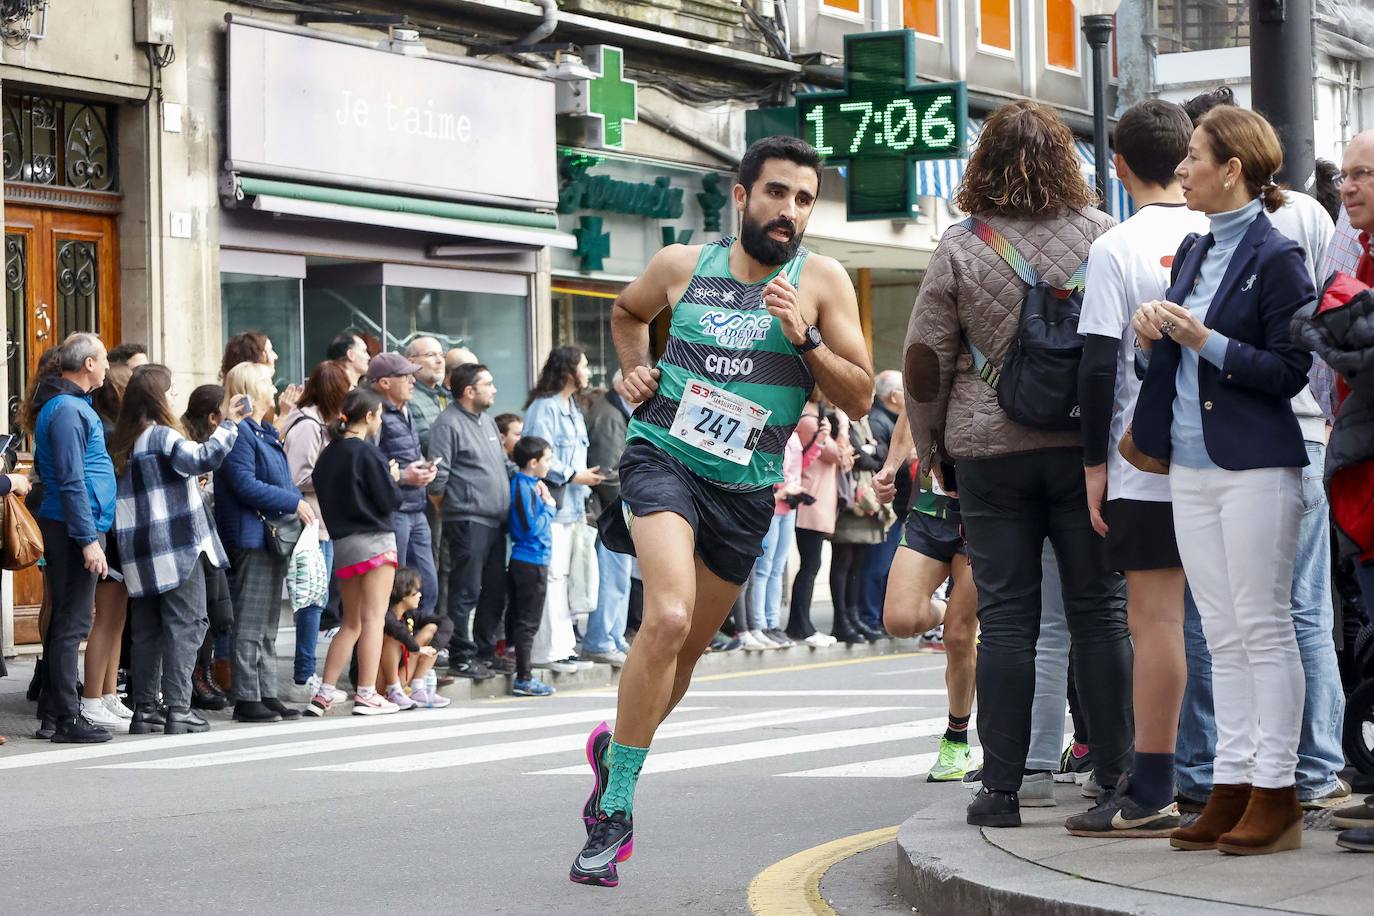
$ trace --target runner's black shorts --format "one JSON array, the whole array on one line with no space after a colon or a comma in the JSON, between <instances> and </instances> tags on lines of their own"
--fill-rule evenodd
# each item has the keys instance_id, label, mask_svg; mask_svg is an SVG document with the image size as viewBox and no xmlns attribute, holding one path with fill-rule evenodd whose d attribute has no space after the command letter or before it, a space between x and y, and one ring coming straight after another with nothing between
<instances>
[{"instance_id":1,"label":"runner's black shorts","mask_svg":"<svg viewBox=\"0 0 1374 916\"><path fill-rule=\"evenodd\" d=\"M1104 554L1108 568L1117 572L1180 568L1182 566L1175 535L1171 503L1128 499L1113 499L1105 502L1102 515L1109 529L1104 541Z\"/></svg>"},{"instance_id":2,"label":"runner's black shorts","mask_svg":"<svg viewBox=\"0 0 1374 916\"><path fill-rule=\"evenodd\" d=\"M906 518L901 545L944 564L951 564L955 555L968 555L962 534L960 518L956 513L942 519L911 509Z\"/></svg>"},{"instance_id":3,"label":"runner's black shorts","mask_svg":"<svg viewBox=\"0 0 1374 916\"><path fill-rule=\"evenodd\" d=\"M672 512L686 520L695 533L697 553L711 573L732 584L743 585L749 578L756 558L762 554L762 543L772 522L775 498L771 487L750 491L730 491L715 486L692 473L683 464L648 442L635 440L626 447L619 464L620 502L611 504L599 517L598 526L604 546L618 553L634 555L634 545L629 532L634 519L660 512ZM625 509L632 516L627 526Z\"/></svg>"}]
</instances>

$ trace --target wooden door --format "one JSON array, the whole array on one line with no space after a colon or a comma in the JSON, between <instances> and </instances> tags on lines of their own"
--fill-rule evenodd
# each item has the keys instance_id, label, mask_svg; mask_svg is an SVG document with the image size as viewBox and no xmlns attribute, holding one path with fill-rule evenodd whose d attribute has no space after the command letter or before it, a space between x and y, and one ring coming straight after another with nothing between
<instances>
[{"instance_id":1,"label":"wooden door","mask_svg":"<svg viewBox=\"0 0 1374 916\"><path fill-rule=\"evenodd\" d=\"M67 210L8 205L5 209L5 286L7 321L8 429L15 430L15 416L40 355L75 330L96 332L109 347L116 345L120 337L117 272L118 255L115 217ZM15 644L38 642L37 613L42 597L41 574L36 567L14 574ZM25 467L31 459L27 439L20 455Z\"/></svg>"}]
</instances>

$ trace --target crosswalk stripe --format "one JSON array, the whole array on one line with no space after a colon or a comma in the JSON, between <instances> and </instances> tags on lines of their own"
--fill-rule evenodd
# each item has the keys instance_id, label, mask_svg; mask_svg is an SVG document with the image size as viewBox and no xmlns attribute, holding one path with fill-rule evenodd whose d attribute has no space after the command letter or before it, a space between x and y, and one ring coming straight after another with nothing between
<instances>
[{"instance_id":1,"label":"crosswalk stripe","mask_svg":"<svg viewBox=\"0 0 1374 916\"><path fill-rule=\"evenodd\" d=\"M688 697L749 698L872 697L917 697L932 696L945 697L947 692L944 688L896 689L873 688L869 689L815 689L701 690L689 690ZM582 696L599 698L618 696L614 691L588 692Z\"/></svg>"},{"instance_id":2,"label":"crosswalk stripe","mask_svg":"<svg viewBox=\"0 0 1374 916\"><path fill-rule=\"evenodd\" d=\"M304 733L345 731L371 726L385 728L416 724L421 718L426 722L448 722L508 712L508 708L474 708L465 707L383 716L348 716L344 718L309 719L255 726L226 726L207 733L179 735L121 736L110 742L94 745L71 746L58 750L37 752L0 757L0 770L15 769L182 749L269 737L278 738L294 737Z\"/></svg>"},{"instance_id":3,"label":"crosswalk stripe","mask_svg":"<svg viewBox=\"0 0 1374 916\"><path fill-rule=\"evenodd\" d=\"M805 753L872 744L893 742L941 734L947 726L947 717L940 717L899 724L790 736L740 744L710 747L648 755L644 769L645 773L665 773Z\"/></svg>"},{"instance_id":4,"label":"crosswalk stripe","mask_svg":"<svg viewBox=\"0 0 1374 916\"><path fill-rule=\"evenodd\" d=\"M213 753L110 764L94 767L100 769L185 769L340 752L379 746L399 747L406 743L528 731L603 720L614 716L614 707L557 714L501 719L415 730L346 736L235 749ZM701 707L689 707L684 711L697 711Z\"/></svg>"},{"instance_id":5,"label":"crosswalk stripe","mask_svg":"<svg viewBox=\"0 0 1374 916\"><path fill-rule=\"evenodd\" d=\"M779 774L784 777L841 778L906 778L925 774L938 758L938 751L847 763L826 767Z\"/></svg>"},{"instance_id":6,"label":"crosswalk stripe","mask_svg":"<svg viewBox=\"0 0 1374 916\"><path fill-rule=\"evenodd\" d=\"M583 748L586 735L574 734L520 741L337 764L308 767L308 771L397 773L466 766L505 760L571 752ZM891 707L850 708L826 707L815 709L768 710L764 712L725 716L699 720L671 722L660 728L656 736L663 739L725 733L772 725L790 724L889 711ZM585 763L565 770L586 773Z\"/></svg>"}]
</instances>

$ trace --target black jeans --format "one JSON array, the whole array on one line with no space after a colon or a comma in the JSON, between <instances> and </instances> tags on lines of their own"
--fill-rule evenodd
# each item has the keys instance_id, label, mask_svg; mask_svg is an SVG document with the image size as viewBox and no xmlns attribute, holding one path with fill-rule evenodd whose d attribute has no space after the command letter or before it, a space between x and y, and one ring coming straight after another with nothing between
<instances>
[{"instance_id":1,"label":"black jeans","mask_svg":"<svg viewBox=\"0 0 1374 916\"><path fill-rule=\"evenodd\" d=\"M1092 739L1092 757L1099 785L1114 786L1128 761L1133 742L1131 695L1132 655L1127 624L1124 577L1107 569L1100 539L1092 529L1087 508L1081 449L1065 447L957 463L962 516L978 600L980 631L977 662L978 732L984 751L983 785L990 789L1016 791L1020 787L1029 744L1035 677L1035 647L1039 632L1041 604L1041 557L1045 539L1049 537L1058 561L1071 640L1071 661L1085 722Z\"/></svg>"},{"instance_id":2,"label":"black jeans","mask_svg":"<svg viewBox=\"0 0 1374 916\"><path fill-rule=\"evenodd\" d=\"M442 536L446 543L450 566L447 587L447 614L455 626L449 646L451 660L469 660L476 657L493 658L505 608L505 561L506 533L504 527L486 525L472 521L448 521L443 524Z\"/></svg>"},{"instance_id":3,"label":"black jeans","mask_svg":"<svg viewBox=\"0 0 1374 916\"><path fill-rule=\"evenodd\" d=\"M50 600L51 612L43 650L47 681L38 712L41 719L76 718L80 709L77 690L80 644L89 634L93 620L93 607L97 576L85 569L81 546L69 537L66 523L44 518L37 518L45 546L44 580ZM99 541L103 548L105 537L100 534Z\"/></svg>"},{"instance_id":4,"label":"black jeans","mask_svg":"<svg viewBox=\"0 0 1374 916\"><path fill-rule=\"evenodd\" d=\"M810 619L810 613L815 581L821 565L823 546L830 536L822 532L799 528L796 531L796 542L800 560L798 571L794 578L786 633L791 639L802 640L814 634L816 630Z\"/></svg>"},{"instance_id":5,"label":"black jeans","mask_svg":"<svg viewBox=\"0 0 1374 916\"><path fill-rule=\"evenodd\" d=\"M532 677L531 662L532 645L540 625L547 589L548 567L531 564L512 559L509 564L509 577L511 589L511 600L507 626L509 639L513 644L516 656L517 678L526 679Z\"/></svg>"}]
</instances>

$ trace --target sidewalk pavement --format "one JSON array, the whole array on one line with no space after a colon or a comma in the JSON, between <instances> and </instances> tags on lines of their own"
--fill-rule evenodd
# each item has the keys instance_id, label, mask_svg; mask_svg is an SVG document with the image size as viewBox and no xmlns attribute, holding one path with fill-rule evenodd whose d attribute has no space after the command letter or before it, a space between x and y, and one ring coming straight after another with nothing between
<instances>
[{"instance_id":1,"label":"sidewalk pavement","mask_svg":"<svg viewBox=\"0 0 1374 916\"><path fill-rule=\"evenodd\" d=\"M889 640L849 647L842 643L821 650L798 644L791 649L754 652L709 653L698 663L696 675L705 675L767 669L880 655L918 651L918 640ZM11 741L0 753L10 750L16 738L30 736L36 728L35 705L27 700L25 695L33 673L35 655L5 660L10 674L0 680L0 733ZM593 667L568 675L540 669L535 674L562 691L609 687L618 681L618 672L606 664L598 663ZM504 697L510 694L510 676L499 676L480 683L461 678L439 691L455 702ZM294 627L288 623L280 628L276 640L279 690L291 683L295 641ZM832 612L828 603L817 602L813 612L813 622L822 633L829 630ZM202 712L214 727L230 721L232 707L222 712ZM322 666L329 643L322 635L317 648L318 665ZM289 621L290 615L284 612L283 619ZM347 683L346 671L341 683Z\"/></svg>"},{"instance_id":2,"label":"sidewalk pavement","mask_svg":"<svg viewBox=\"0 0 1374 916\"><path fill-rule=\"evenodd\" d=\"M898 884L905 899L923 915L1003 913L1021 916L1088 916L1164 914L1171 916L1228 916L1268 912L1360 916L1370 913L1374 896L1374 855L1343 851L1336 846L1329 811L1308 813L1301 850L1256 857L1234 857L1212 852L1184 852L1172 849L1165 840L1077 838L1064 831L1063 818L1089 808L1076 785L1062 784L1056 787L1057 808L1022 808L1022 828L978 828L967 826L964 818L970 792L951 785L948 797L916 813L901 826L897 845Z\"/></svg>"}]
</instances>

